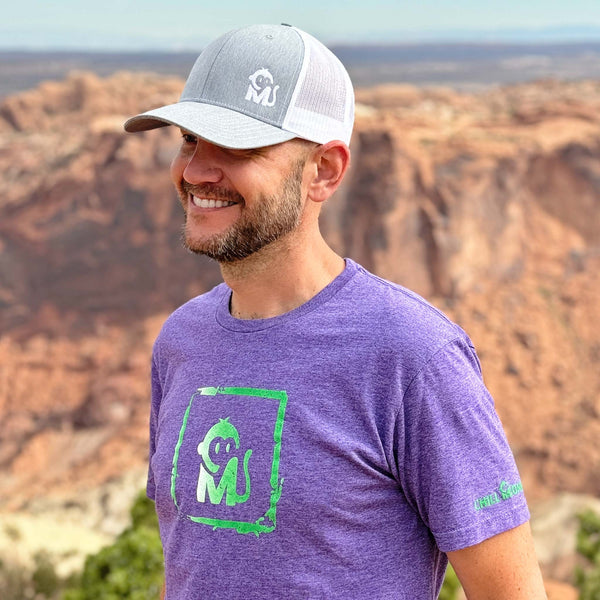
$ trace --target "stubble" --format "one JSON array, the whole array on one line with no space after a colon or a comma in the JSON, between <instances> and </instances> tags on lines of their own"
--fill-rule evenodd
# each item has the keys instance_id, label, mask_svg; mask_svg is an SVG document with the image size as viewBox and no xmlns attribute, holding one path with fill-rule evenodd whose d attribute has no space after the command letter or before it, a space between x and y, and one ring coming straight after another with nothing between
<instances>
[{"instance_id":1,"label":"stubble","mask_svg":"<svg viewBox=\"0 0 600 600\"><path fill-rule=\"evenodd\" d=\"M263 195L255 200L252 207L248 207L242 197L234 193L220 191L219 199L236 201L242 206L240 218L225 231L202 239L194 239L188 230L186 222L183 229L182 240L184 245L190 252L207 256L220 263L228 264L240 261L252 255L295 230L299 225L302 213L302 202L301 187L305 158L299 160L292 166L279 191L271 195ZM187 197L189 185L183 182L181 188ZM203 191L194 185L195 194L201 196ZM211 189L210 196L215 198L215 192Z\"/></svg>"}]
</instances>

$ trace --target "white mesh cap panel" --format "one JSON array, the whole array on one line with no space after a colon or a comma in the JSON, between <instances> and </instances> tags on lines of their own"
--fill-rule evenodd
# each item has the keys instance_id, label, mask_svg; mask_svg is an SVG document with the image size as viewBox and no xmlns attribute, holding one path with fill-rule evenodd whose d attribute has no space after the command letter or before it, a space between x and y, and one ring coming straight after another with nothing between
<instances>
[{"instance_id":1,"label":"white mesh cap panel","mask_svg":"<svg viewBox=\"0 0 600 600\"><path fill-rule=\"evenodd\" d=\"M309 48L310 59L306 67L305 76L296 99L296 107L320 114L324 114L343 122L345 109L345 85L340 66L331 60L327 61L324 53L328 50L315 44Z\"/></svg>"},{"instance_id":2,"label":"white mesh cap panel","mask_svg":"<svg viewBox=\"0 0 600 600\"><path fill-rule=\"evenodd\" d=\"M297 133L300 137L320 143L325 143L334 139L339 139L349 144L352 131L354 112L354 99L351 81L341 62L324 46L311 36L300 30L296 30L301 36L305 45L305 53L303 67L289 108L283 124L284 129Z\"/></svg>"}]
</instances>

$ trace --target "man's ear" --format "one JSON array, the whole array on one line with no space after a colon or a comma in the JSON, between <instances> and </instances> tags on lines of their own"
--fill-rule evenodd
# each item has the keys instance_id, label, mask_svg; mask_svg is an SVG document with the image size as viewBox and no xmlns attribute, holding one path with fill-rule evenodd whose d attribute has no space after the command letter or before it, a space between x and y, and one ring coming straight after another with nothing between
<instances>
[{"instance_id":1,"label":"man's ear","mask_svg":"<svg viewBox=\"0 0 600 600\"><path fill-rule=\"evenodd\" d=\"M309 183L308 197L315 202L324 202L333 194L340 184L350 164L350 151L347 145L341 141L335 140L317 147L314 152L311 158L314 166L312 171L314 175L312 179Z\"/></svg>"}]
</instances>

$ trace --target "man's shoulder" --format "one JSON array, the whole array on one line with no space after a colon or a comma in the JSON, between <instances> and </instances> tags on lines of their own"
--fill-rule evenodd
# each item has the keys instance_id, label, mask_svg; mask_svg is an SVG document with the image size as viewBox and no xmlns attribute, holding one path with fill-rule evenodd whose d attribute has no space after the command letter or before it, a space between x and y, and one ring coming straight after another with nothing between
<instances>
[{"instance_id":1,"label":"man's shoulder","mask_svg":"<svg viewBox=\"0 0 600 600\"><path fill-rule=\"evenodd\" d=\"M380 277L357 265L357 275L354 288L352 292L354 296L353 303L355 311L360 314L361 320L381 324L380 328L394 336L399 334L408 335L413 338L418 335L423 335L429 338L454 339L466 335L462 329L441 311L417 293L403 286Z\"/></svg>"}]
</instances>

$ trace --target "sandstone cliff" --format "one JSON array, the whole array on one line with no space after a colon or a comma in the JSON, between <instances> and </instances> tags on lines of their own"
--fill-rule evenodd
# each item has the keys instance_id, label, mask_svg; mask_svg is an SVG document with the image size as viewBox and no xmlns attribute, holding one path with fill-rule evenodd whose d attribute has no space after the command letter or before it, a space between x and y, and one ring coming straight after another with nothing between
<instances>
[{"instance_id":1,"label":"sandstone cliff","mask_svg":"<svg viewBox=\"0 0 600 600\"><path fill-rule=\"evenodd\" d=\"M360 91L351 175L323 216L323 230L335 248L383 276L415 289L451 315L469 332L479 350L485 375L519 462L528 496L534 500L565 490L600 495L600 370L600 269L600 83L544 81L469 95L446 90L391 86ZM119 74L104 80L79 72L63 82L43 84L36 89L7 99L0 107L0 408L3 426L0 430L0 502L5 508L34 507L55 497L68 497L75 503L84 490L115 478L145 463L147 435L148 359L152 342L165 315L180 303L220 280L214 265L186 254L178 242L182 216L168 178L168 165L178 143L178 132L172 128L126 136L120 127L127 116L177 98L182 82L146 75Z\"/></svg>"},{"instance_id":2,"label":"sandstone cliff","mask_svg":"<svg viewBox=\"0 0 600 600\"><path fill-rule=\"evenodd\" d=\"M477 96L461 95L445 90L386 87L363 91L357 96L364 106L355 145L355 170L339 200L329 230L345 253L359 258L369 269L419 291L455 318L470 334L478 347L486 380L493 393L519 463L531 499L561 490L600 493L600 452L596 449L600 433L600 305L598 301L600 289L600 82L541 82L494 90Z\"/></svg>"}]
</instances>

